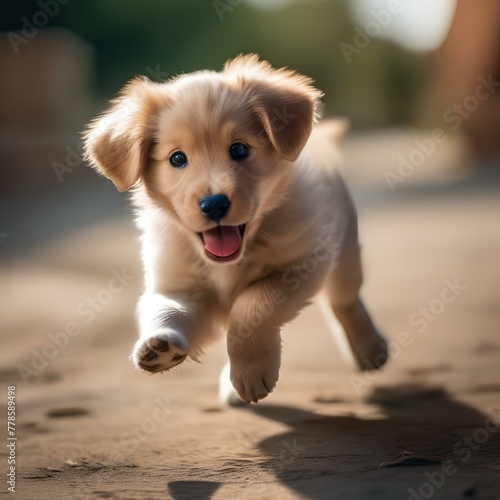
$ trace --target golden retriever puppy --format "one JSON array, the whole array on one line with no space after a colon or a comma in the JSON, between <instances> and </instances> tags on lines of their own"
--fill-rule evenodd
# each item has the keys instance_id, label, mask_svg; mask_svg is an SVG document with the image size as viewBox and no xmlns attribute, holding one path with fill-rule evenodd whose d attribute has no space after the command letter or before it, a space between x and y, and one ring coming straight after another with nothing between
<instances>
[{"instance_id":1,"label":"golden retriever puppy","mask_svg":"<svg viewBox=\"0 0 500 500\"><path fill-rule=\"evenodd\" d=\"M133 189L133 200L138 212L137 223L142 232L142 258L145 271L145 291L138 303L139 337L131 357L137 367L150 372L162 372L182 363L188 356L196 361L208 343L226 331L229 362L221 378L221 396L235 400L231 385L243 401L254 402L266 397L278 382L281 352L281 329L318 295L322 297L333 323L335 316L360 369L380 368L387 359L387 344L374 326L358 295L362 280L355 210L338 172L339 156L337 142L342 134L343 124L335 121L318 124L321 93L313 87L311 79L286 69L276 70L253 54L228 61L222 72L202 71L177 77L162 84L138 78L127 85L109 110L90 125L85 137L87 159L93 167L113 181L119 190Z\"/></svg>"}]
</instances>

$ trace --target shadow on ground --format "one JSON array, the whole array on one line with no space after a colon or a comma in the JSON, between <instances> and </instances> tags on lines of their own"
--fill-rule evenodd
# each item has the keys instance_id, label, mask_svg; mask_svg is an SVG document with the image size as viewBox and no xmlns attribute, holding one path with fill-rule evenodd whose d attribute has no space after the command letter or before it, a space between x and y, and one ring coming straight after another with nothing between
<instances>
[{"instance_id":1,"label":"shadow on ground","mask_svg":"<svg viewBox=\"0 0 500 500\"><path fill-rule=\"evenodd\" d=\"M368 403L379 405L384 417L378 420L364 420L354 416L323 416L294 407L270 405L252 405L249 410L262 417L287 424L292 430L264 440L257 445L267 457L262 466L299 498L322 499L343 498L366 499L473 498L500 498L500 478L493 471L500 463L500 433L496 432L500 423L500 412L492 413L493 418L451 398L445 390L415 385L401 385L392 387L376 388L368 398ZM419 466L399 465L387 467L380 465L396 461L404 451L430 461ZM249 487L248 495L241 498L259 498L265 490L265 484ZM448 473L443 472L447 460L453 462Z\"/></svg>"},{"instance_id":2,"label":"shadow on ground","mask_svg":"<svg viewBox=\"0 0 500 500\"><path fill-rule=\"evenodd\" d=\"M173 499L178 500L188 500L193 499L206 500L210 499L213 495L220 487L222 483L207 481L198 481L194 480L192 481L173 481L168 484L168 490Z\"/></svg>"}]
</instances>

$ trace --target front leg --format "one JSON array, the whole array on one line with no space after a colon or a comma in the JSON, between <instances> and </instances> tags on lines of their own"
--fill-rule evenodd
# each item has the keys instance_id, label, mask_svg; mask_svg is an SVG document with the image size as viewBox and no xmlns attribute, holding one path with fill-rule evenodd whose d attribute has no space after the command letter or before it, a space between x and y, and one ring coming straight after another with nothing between
<instances>
[{"instance_id":1,"label":"front leg","mask_svg":"<svg viewBox=\"0 0 500 500\"><path fill-rule=\"evenodd\" d=\"M136 343L131 357L136 367L154 373L168 370L182 363L188 356L196 360L201 351L203 343L211 335L206 335L214 325L207 319L206 308L202 300L198 301L181 297L169 297L156 293L145 293L141 298L138 304L138 314L140 338Z\"/></svg>"},{"instance_id":2,"label":"front leg","mask_svg":"<svg viewBox=\"0 0 500 500\"><path fill-rule=\"evenodd\" d=\"M230 380L239 397L245 402L255 402L266 397L274 388L278 380L281 360L281 340L280 331L282 326L295 318L308 303L319 287L321 282L320 273L312 273L295 291L285 287L282 273L276 273L253 284L238 297L231 311L227 343L230 366Z\"/></svg>"},{"instance_id":3,"label":"front leg","mask_svg":"<svg viewBox=\"0 0 500 500\"><path fill-rule=\"evenodd\" d=\"M278 380L281 361L281 341L280 330L268 331L264 329L255 329L251 336L254 340L245 340L239 344L234 342L228 336L228 351L230 362L230 380L239 397L245 402L255 402L266 397L274 388Z\"/></svg>"}]
</instances>

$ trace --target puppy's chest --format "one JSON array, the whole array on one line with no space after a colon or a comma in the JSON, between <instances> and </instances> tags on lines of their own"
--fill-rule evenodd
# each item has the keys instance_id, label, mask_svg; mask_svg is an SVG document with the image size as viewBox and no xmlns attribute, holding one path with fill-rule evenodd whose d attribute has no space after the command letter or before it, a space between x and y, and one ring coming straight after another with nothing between
<instances>
[{"instance_id":1,"label":"puppy's chest","mask_svg":"<svg viewBox=\"0 0 500 500\"><path fill-rule=\"evenodd\" d=\"M286 268L288 263L296 261L297 255L305 255L303 245L297 243L293 244L294 238L287 238L284 234L281 238L274 241L268 238L263 241L254 241L245 258L239 264L228 266L211 266L205 274L209 286L216 294L223 305L231 307L238 296L253 283L263 279L279 270ZM290 247L295 247L294 251L290 252Z\"/></svg>"},{"instance_id":2,"label":"puppy's chest","mask_svg":"<svg viewBox=\"0 0 500 500\"><path fill-rule=\"evenodd\" d=\"M251 261L244 261L238 265L215 268L211 269L207 276L209 282L209 286L214 290L222 304L227 306L231 306L239 295L253 282L263 278L269 274L271 270L260 263Z\"/></svg>"}]
</instances>

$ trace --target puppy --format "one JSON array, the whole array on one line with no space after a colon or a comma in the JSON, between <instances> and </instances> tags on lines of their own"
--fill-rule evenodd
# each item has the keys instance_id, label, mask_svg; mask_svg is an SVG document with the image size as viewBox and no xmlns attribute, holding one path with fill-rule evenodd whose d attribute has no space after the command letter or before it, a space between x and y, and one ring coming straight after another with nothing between
<instances>
[{"instance_id":1,"label":"puppy","mask_svg":"<svg viewBox=\"0 0 500 500\"><path fill-rule=\"evenodd\" d=\"M337 144L345 127L337 121L315 124L319 118L321 93L313 87L312 80L287 69L276 70L253 54L228 60L222 72L200 71L157 84L140 77L127 85L108 111L90 124L85 136L86 157L91 165L111 180L120 191L132 189L138 227L142 232L142 258L145 271L145 291L138 303L139 338L131 356L136 367L153 373L166 371L182 363L187 357L198 360L206 345L226 331L229 362L221 378L221 397L234 401L234 390L241 400L255 403L269 394L278 382L281 352L281 329L317 296L321 298L332 323L336 323L360 370L379 368L387 359L387 344L375 328L358 295L362 280L355 209L337 170L339 156Z\"/></svg>"}]
</instances>

